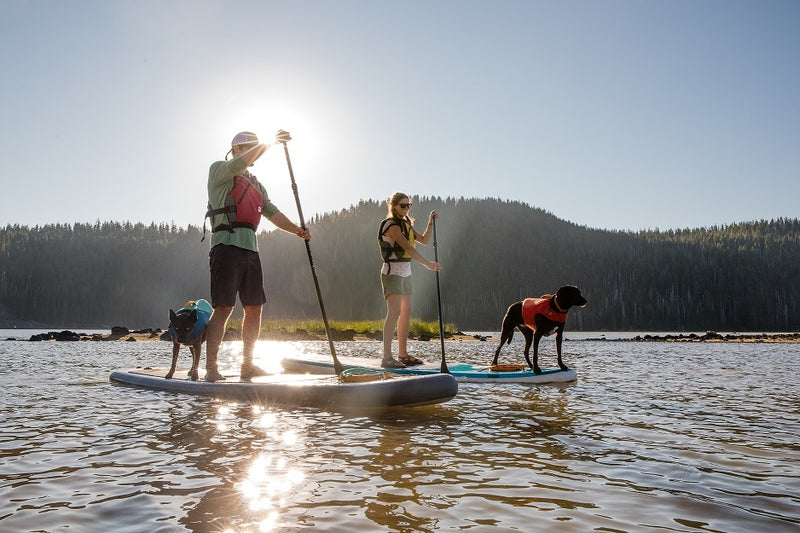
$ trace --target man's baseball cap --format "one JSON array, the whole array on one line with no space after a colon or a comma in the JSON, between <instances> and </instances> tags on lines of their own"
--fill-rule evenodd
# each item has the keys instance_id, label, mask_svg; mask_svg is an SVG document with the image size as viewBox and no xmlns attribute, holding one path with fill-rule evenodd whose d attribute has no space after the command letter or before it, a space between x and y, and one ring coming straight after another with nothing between
<instances>
[{"instance_id":1,"label":"man's baseball cap","mask_svg":"<svg viewBox=\"0 0 800 533\"><path fill-rule=\"evenodd\" d=\"M244 131L236 134L233 139L231 143L232 147L237 145L246 144L258 144L259 142L256 134L248 131Z\"/></svg>"}]
</instances>

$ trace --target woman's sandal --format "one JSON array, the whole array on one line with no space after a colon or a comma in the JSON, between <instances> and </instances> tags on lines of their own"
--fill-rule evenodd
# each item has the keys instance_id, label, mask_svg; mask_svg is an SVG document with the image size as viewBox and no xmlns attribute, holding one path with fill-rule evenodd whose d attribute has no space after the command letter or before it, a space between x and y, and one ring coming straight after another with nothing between
<instances>
[{"instance_id":1,"label":"woman's sandal","mask_svg":"<svg viewBox=\"0 0 800 533\"><path fill-rule=\"evenodd\" d=\"M382 360L381 365L384 368L405 368L406 365L392 358L388 359L386 359Z\"/></svg>"},{"instance_id":2,"label":"woman's sandal","mask_svg":"<svg viewBox=\"0 0 800 533\"><path fill-rule=\"evenodd\" d=\"M423 361L415 357L408 355L409 356L399 357L400 362L408 366L420 365L423 364Z\"/></svg>"}]
</instances>

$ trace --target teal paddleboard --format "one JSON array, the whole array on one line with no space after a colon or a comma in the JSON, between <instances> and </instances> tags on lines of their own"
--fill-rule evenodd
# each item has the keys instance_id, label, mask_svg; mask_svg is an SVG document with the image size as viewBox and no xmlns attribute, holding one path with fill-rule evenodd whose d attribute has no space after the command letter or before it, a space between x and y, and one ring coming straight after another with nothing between
<instances>
[{"instance_id":1,"label":"teal paddleboard","mask_svg":"<svg viewBox=\"0 0 800 533\"><path fill-rule=\"evenodd\" d=\"M477 366L469 364L448 364L449 373L458 380L464 382L491 383L547 383L568 382L577 380L577 373L573 368L563 371L559 369L543 369L539 375L528 368L510 371L494 371L488 366ZM281 363L285 371L295 373L322 374L334 374L333 362L321 358L284 358ZM382 369L396 375L428 376L439 374L441 365L437 363L427 363L400 369ZM376 358L344 357L338 357L344 369L357 368L380 369L380 360Z\"/></svg>"}]
</instances>

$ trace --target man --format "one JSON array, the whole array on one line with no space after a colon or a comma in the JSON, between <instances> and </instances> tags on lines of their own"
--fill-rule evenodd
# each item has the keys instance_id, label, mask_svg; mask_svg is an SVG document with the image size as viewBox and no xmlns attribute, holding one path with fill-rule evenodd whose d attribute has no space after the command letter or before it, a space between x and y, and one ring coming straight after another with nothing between
<instances>
[{"instance_id":1,"label":"man","mask_svg":"<svg viewBox=\"0 0 800 533\"><path fill-rule=\"evenodd\" d=\"M263 185L248 170L268 148L269 144L260 144L256 134L242 131L233 138L231 149L223 161L216 161L210 166L208 182L209 209L207 216L211 218L212 232L210 259L212 313L207 330L206 381L217 381L226 379L219 373L217 359L227 322L234 308L237 293L244 309L242 329L243 357L240 374L242 381L267 374L253 363L253 351L260 332L262 307L266 300L263 284L263 274L257 245L256 230L261 217L266 217L276 226L305 240L310 239L310 232L290 220L272 204ZM279 129L275 140L281 144L292 139L288 132Z\"/></svg>"}]
</instances>

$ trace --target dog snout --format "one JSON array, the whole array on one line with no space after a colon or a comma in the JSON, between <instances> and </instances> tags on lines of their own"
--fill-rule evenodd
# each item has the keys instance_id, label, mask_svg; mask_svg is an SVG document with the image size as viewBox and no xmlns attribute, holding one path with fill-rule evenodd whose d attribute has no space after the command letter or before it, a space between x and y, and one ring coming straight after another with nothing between
<instances>
[{"instance_id":1,"label":"dog snout","mask_svg":"<svg viewBox=\"0 0 800 533\"><path fill-rule=\"evenodd\" d=\"M186 329L188 330L182 330L177 332L176 336L179 342L184 343L188 341L190 336L191 330Z\"/></svg>"}]
</instances>

